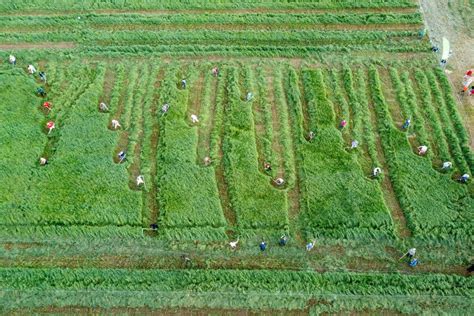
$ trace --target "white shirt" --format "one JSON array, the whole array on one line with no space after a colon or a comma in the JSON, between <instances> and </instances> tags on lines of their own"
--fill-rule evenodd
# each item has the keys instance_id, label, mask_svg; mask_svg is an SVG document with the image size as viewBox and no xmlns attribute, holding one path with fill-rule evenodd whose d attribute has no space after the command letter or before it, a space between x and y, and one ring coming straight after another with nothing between
<instances>
[{"instance_id":1,"label":"white shirt","mask_svg":"<svg viewBox=\"0 0 474 316\"><path fill-rule=\"evenodd\" d=\"M16 57L12 55L9 56L9 61L10 63L14 63L16 61Z\"/></svg>"},{"instance_id":2,"label":"white shirt","mask_svg":"<svg viewBox=\"0 0 474 316\"><path fill-rule=\"evenodd\" d=\"M408 254L411 256L414 256L416 252L416 248L412 248L408 250Z\"/></svg>"},{"instance_id":3,"label":"white shirt","mask_svg":"<svg viewBox=\"0 0 474 316\"><path fill-rule=\"evenodd\" d=\"M33 65L29 65L28 67L28 71L32 74L36 72L36 70L34 66Z\"/></svg>"},{"instance_id":4,"label":"white shirt","mask_svg":"<svg viewBox=\"0 0 474 316\"><path fill-rule=\"evenodd\" d=\"M194 123L199 122L198 117L194 114L192 114L191 117L192 122Z\"/></svg>"},{"instance_id":5,"label":"white shirt","mask_svg":"<svg viewBox=\"0 0 474 316\"><path fill-rule=\"evenodd\" d=\"M381 169L379 167L375 167L377 168L374 168L373 173L374 176L377 176L380 172L381 174Z\"/></svg>"},{"instance_id":6,"label":"white shirt","mask_svg":"<svg viewBox=\"0 0 474 316\"><path fill-rule=\"evenodd\" d=\"M421 146L418 148L420 153L422 154L426 153L426 152L428 149L428 147L424 145L422 146Z\"/></svg>"},{"instance_id":7,"label":"white shirt","mask_svg":"<svg viewBox=\"0 0 474 316\"><path fill-rule=\"evenodd\" d=\"M354 140L353 142L352 140L351 147L353 148L357 148L359 144L360 143L356 140Z\"/></svg>"},{"instance_id":8,"label":"white shirt","mask_svg":"<svg viewBox=\"0 0 474 316\"><path fill-rule=\"evenodd\" d=\"M448 161L447 161L443 163L442 167L443 169L447 169L451 167L452 165L452 163Z\"/></svg>"},{"instance_id":9,"label":"white shirt","mask_svg":"<svg viewBox=\"0 0 474 316\"><path fill-rule=\"evenodd\" d=\"M116 128L120 126L120 122L119 124L118 120L112 120L111 122L113 127Z\"/></svg>"}]
</instances>

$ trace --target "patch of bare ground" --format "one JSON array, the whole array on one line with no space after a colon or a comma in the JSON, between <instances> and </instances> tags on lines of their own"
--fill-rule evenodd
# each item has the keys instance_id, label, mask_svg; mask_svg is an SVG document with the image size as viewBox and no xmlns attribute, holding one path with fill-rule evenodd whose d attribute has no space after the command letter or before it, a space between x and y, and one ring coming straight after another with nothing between
<instances>
[{"instance_id":1,"label":"patch of bare ground","mask_svg":"<svg viewBox=\"0 0 474 316\"><path fill-rule=\"evenodd\" d=\"M102 308L94 307L72 306L59 307L57 306L46 306L48 307L19 309L9 312L9 315L43 314L76 315L149 315L172 316L206 316L213 315L236 316L262 316L285 315L293 316L308 315L308 312L304 310L286 310L282 309L274 310L263 310L255 311L243 309L227 309L209 308L203 309L179 308L171 309L173 308L156 309L145 307L124 307Z\"/></svg>"},{"instance_id":2,"label":"patch of bare ground","mask_svg":"<svg viewBox=\"0 0 474 316\"><path fill-rule=\"evenodd\" d=\"M44 42L42 43L23 43L1 44L0 42L0 50L13 50L34 49L68 49L75 48L76 44L72 42ZM30 28L28 31L32 31Z\"/></svg>"}]
</instances>

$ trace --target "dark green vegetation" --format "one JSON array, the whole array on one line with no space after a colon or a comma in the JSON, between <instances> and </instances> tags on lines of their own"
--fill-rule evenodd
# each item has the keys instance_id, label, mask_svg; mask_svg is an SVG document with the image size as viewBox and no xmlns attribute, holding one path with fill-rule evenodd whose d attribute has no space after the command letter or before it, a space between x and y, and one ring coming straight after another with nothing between
<instances>
[{"instance_id":1,"label":"dark green vegetation","mask_svg":"<svg viewBox=\"0 0 474 316\"><path fill-rule=\"evenodd\" d=\"M413 1L191 1L52 1L45 4L35 0L0 4L0 181L0 311L24 313L96 307L108 312L112 308L163 309L184 308L244 310L305 314L361 312L378 313L465 313L472 308L473 281L464 274L473 250L474 204L472 184L458 184L459 175L473 171L473 155L448 77L436 66L427 39L417 38L423 21ZM412 269L399 257L410 247L417 247L421 265ZM49 76L47 85L25 71L30 62ZM276 245L282 233L291 238L286 247ZM261 254L256 245L263 240L268 241L268 250ZM33 92L42 84L49 95L43 98ZM238 249L231 252L227 242L239 238ZM316 248L306 253L304 245L315 238ZM427 156L417 155L419 145L428 145ZM16 67L7 63L10 52L18 58ZM128 158L120 164L116 154L125 150ZM54 121L57 127L48 135L46 122ZM451 170L440 169L444 160L454 163ZM51 112L42 108L44 100L53 103ZM407 117L413 124L405 131L401 127ZM100 101L108 104L108 112L99 111ZM47 166L39 166L39 157L49 158ZM142 174L146 183L138 187L136 178ZM378 177L371 176L374 167L383 169ZM120 121L121 128L112 128L113 119ZM214 67L219 67L219 76L211 74ZM190 116L197 115L199 122L193 123ZM350 149L353 139L360 145Z\"/></svg>"}]
</instances>

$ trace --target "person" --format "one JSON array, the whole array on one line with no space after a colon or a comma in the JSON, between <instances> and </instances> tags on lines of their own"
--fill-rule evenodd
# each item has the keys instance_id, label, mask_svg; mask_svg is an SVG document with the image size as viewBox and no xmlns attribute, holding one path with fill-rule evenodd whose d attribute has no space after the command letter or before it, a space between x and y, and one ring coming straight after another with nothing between
<instances>
[{"instance_id":1,"label":"person","mask_svg":"<svg viewBox=\"0 0 474 316\"><path fill-rule=\"evenodd\" d=\"M50 102L46 101L43 103L43 106L48 112L51 111L52 104Z\"/></svg>"},{"instance_id":2,"label":"person","mask_svg":"<svg viewBox=\"0 0 474 316\"><path fill-rule=\"evenodd\" d=\"M266 250L267 246L268 245L264 242L266 241L262 241L259 246L259 247L262 252Z\"/></svg>"},{"instance_id":3,"label":"person","mask_svg":"<svg viewBox=\"0 0 474 316\"><path fill-rule=\"evenodd\" d=\"M315 135L316 134L312 131L310 131L308 135L309 141L312 141L314 139Z\"/></svg>"},{"instance_id":4,"label":"person","mask_svg":"<svg viewBox=\"0 0 474 316\"><path fill-rule=\"evenodd\" d=\"M10 55L9 58L9 60L10 64L15 65L16 65L16 57L14 55Z\"/></svg>"},{"instance_id":5,"label":"person","mask_svg":"<svg viewBox=\"0 0 474 316\"><path fill-rule=\"evenodd\" d=\"M168 103L166 103L162 106L161 110L163 115L164 114L167 113L169 109L169 107L170 107Z\"/></svg>"},{"instance_id":6,"label":"person","mask_svg":"<svg viewBox=\"0 0 474 316\"><path fill-rule=\"evenodd\" d=\"M48 164L48 160L46 158L42 157L41 156L39 163L40 161L40 165L42 166L46 166L44 165Z\"/></svg>"},{"instance_id":7,"label":"person","mask_svg":"<svg viewBox=\"0 0 474 316\"><path fill-rule=\"evenodd\" d=\"M474 95L474 87L473 85L469 91L468 95L470 96Z\"/></svg>"},{"instance_id":8,"label":"person","mask_svg":"<svg viewBox=\"0 0 474 316\"><path fill-rule=\"evenodd\" d=\"M474 264L472 264L467 268L467 272L469 273L473 273L474 271Z\"/></svg>"},{"instance_id":9,"label":"person","mask_svg":"<svg viewBox=\"0 0 474 316\"><path fill-rule=\"evenodd\" d=\"M218 76L219 72L219 71L218 67L214 67L212 70L212 74L216 77Z\"/></svg>"},{"instance_id":10,"label":"person","mask_svg":"<svg viewBox=\"0 0 474 316\"><path fill-rule=\"evenodd\" d=\"M126 153L124 151L120 151L117 156L118 156L119 160L119 163L122 163L126 158Z\"/></svg>"},{"instance_id":11,"label":"person","mask_svg":"<svg viewBox=\"0 0 474 316\"><path fill-rule=\"evenodd\" d=\"M28 71L30 74L34 74L36 72L36 68L32 65L30 64L27 69L28 69Z\"/></svg>"},{"instance_id":12,"label":"person","mask_svg":"<svg viewBox=\"0 0 474 316\"><path fill-rule=\"evenodd\" d=\"M353 140L351 144L351 149L356 149L358 147L359 143L357 140Z\"/></svg>"},{"instance_id":13,"label":"person","mask_svg":"<svg viewBox=\"0 0 474 316\"><path fill-rule=\"evenodd\" d=\"M158 229L158 225L156 223L152 223L151 225L150 223L150 228L153 230L157 230Z\"/></svg>"},{"instance_id":14,"label":"person","mask_svg":"<svg viewBox=\"0 0 474 316\"><path fill-rule=\"evenodd\" d=\"M432 46L431 50L436 53L439 52L439 48L435 45L433 46Z\"/></svg>"},{"instance_id":15,"label":"person","mask_svg":"<svg viewBox=\"0 0 474 316\"><path fill-rule=\"evenodd\" d=\"M443 162L442 166L442 170L447 170L451 168L452 167L452 163L450 161L446 161L444 162Z\"/></svg>"},{"instance_id":16,"label":"person","mask_svg":"<svg viewBox=\"0 0 474 316\"><path fill-rule=\"evenodd\" d=\"M381 168L377 167L376 166L373 170L373 173L372 174L374 178L377 178L380 174L382 172Z\"/></svg>"},{"instance_id":17,"label":"person","mask_svg":"<svg viewBox=\"0 0 474 316\"><path fill-rule=\"evenodd\" d=\"M212 162L210 157L208 156L207 155L204 159L204 164L205 166L209 166Z\"/></svg>"},{"instance_id":18,"label":"person","mask_svg":"<svg viewBox=\"0 0 474 316\"><path fill-rule=\"evenodd\" d=\"M107 105L103 102L102 101L99 105L99 110L103 112L105 112L109 110Z\"/></svg>"},{"instance_id":19,"label":"person","mask_svg":"<svg viewBox=\"0 0 474 316\"><path fill-rule=\"evenodd\" d=\"M198 123L199 121L197 115L193 114L191 116L192 123Z\"/></svg>"},{"instance_id":20,"label":"person","mask_svg":"<svg viewBox=\"0 0 474 316\"><path fill-rule=\"evenodd\" d=\"M114 119L111 121L112 128L113 126L113 129L117 129L117 128L121 127L121 126L118 120Z\"/></svg>"},{"instance_id":21,"label":"person","mask_svg":"<svg viewBox=\"0 0 474 316\"><path fill-rule=\"evenodd\" d=\"M415 256L416 252L416 248L410 248L407 252L403 254L404 255L400 257L399 260L403 259L404 257L413 258Z\"/></svg>"},{"instance_id":22,"label":"person","mask_svg":"<svg viewBox=\"0 0 474 316\"><path fill-rule=\"evenodd\" d=\"M421 155L425 155L428 149L429 148L425 145L422 145L418 147L418 154Z\"/></svg>"},{"instance_id":23,"label":"person","mask_svg":"<svg viewBox=\"0 0 474 316\"><path fill-rule=\"evenodd\" d=\"M236 241L233 241L229 242L229 244L232 250L236 249L237 245L239 241L239 239L238 237Z\"/></svg>"},{"instance_id":24,"label":"person","mask_svg":"<svg viewBox=\"0 0 474 316\"><path fill-rule=\"evenodd\" d=\"M411 121L409 118L407 118L404 123L402 127L404 129L408 129L409 125L410 127Z\"/></svg>"},{"instance_id":25,"label":"person","mask_svg":"<svg viewBox=\"0 0 474 316\"><path fill-rule=\"evenodd\" d=\"M306 245L306 251L310 251L314 248L315 244L316 241L314 240L310 242Z\"/></svg>"},{"instance_id":26,"label":"person","mask_svg":"<svg viewBox=\"0 0 474 316\"><path fill-rule=\"evenodd\" d=\"M248 92L246 97L246 101L248 102L252 100L253 98L253 94L250 92Z\"/></svg>"},{"instance_id":27,"label":"person","mask_svg":"<svg viewBox=\"0 0 474 316\"><path fill-rule=\"evenodd\" d=\"M339 125L339 128L342 129L347 125L347 121L346 120L342 120Z\"/></svg>"},{"instance_id":28,"label":"person","mask_svg":"<svg viewBox=\"0 0 474 316\"><path fill-rule=\"evenodd\" d=\"M280 237L279 244L281 246L285 246L287 243L289 238L285 235L283 235Z\"/></svg>"},{"instance_id":29,"label":"person","mask_svg":"<svg viewBox=\"0 0 474 316\"><path fill-rule=\"evenodd\" d=\"M474 77L472 77L472 71L470 76L466 74L463 78L463 83L462 81L463 88L461 92L462 93L466 93L464 92L468 91L469 87L474 80Z\"/></svg>"},{"instance_id":30,"label":"person","mask_svg":"<svg viewBox=\"0 0 474 316\"><path fill-rule=\"evenodd\" d=\"M38 89L37 87L36 93L42 97L45 97L46 95L46 93L43 87L39 87Z\"/></svg>"},{"instance_id":31,"label":"person","mask_svg":"<svg viewBox=\"0 0 474 316\"><path fill-rule=\"evenodd\" d=\"M284 180L282 178L278 178L275 180L275 184L279 186L280 186L284 184Z\"/></svg>"},{"instance_id":32,"label":"person","mask_svg":"<svg viewBox=\"0 0 474 316\"><path fill-rule=\"evenodd\" d=\"M183 254L181 257L185 266L186 267L187 267L191 266L192 262L191 263L191 258L186 255Z\"/></svg>"},{"instance_id":33,"label":"person","mask_svg":"<svg viewBox=\"0 0 474 316\"><path fill-rule=\"evenodd\" d=\"M267 162L264 162L264 170L268 172L272 170L271 164Z\"/></svg>"},{"instance_id":34,"label":"person","mask_svg":"<svg viewBox=\"0 0 474 316\"><path fill-rule=\"evenodd\" d=\"M39 72L39 76L42 82L43 81L45 84L46 82L46 76L45 72L41 72L43 71Z\"/></svg>"},{"instance_id":35,"label":"person","mask_svg":"<svg viewBox=\"0 0 474 316\"><path fill-rule=\"evenodd\" d=\"M413 267L417 266L418 262L418 259L416 258L412 258L409 263L410 268L411 267Z\"/></svg>"},{"instance_id":36,"label":"person","mask_svg":"<svg viewBox=\"0 0 474 316\"><path fill-rule=\"evenodd\" d=\"M142 184L144 185L145 184L144 180L144 176L143 175L139 175L138 177L137 175L136 182L137 186L140 186Z\"/></svg>"},{"instance_id":37,"label":"person","mask_svg":"<svg viewBox=\"0 0 474 316\"><path fill-rule=\"evenodd\" d=\"M446 59L442 59L440 62L440 64L442 67L446 66L447 62L447 60Z\"/></svg>"},{"instance_id":38,"label":"person","mask_svg":"<svg viewBox=\"0 0 474 316\"><path fill-rule=\"evenodd\" d=\"M470 175L469 177L469 174L466 173L462 175L459 179L460 182L463 183L467 183L469 179Z\"/></svg>"},{"instance_id":39,"label":"person","mask_svg":"<svg viewBox=\"0 0 474 316\"><path fill-rule=\"evenodd\" d=\"M51 132L55 127L55 123L52 121L48 121L50 122L47 122L46 126L49 130L48 134L52 133Z\"/></svg>"},{"instance_id":40,"label":"person","mask_svg":"<svg viewBox=\"0 0 474 316\"><path fill-rule=\"evenodd\" d=\"M181 85L182 89L186 89L186 84L187 84L185 79L183 78L181 81Z\"/></svg>"},{"instance_id":41,"label":"person","mask_svg":"<svg viewBox=\"0 0 474 316\"><path fill-rule=\"evenodd\" d=\"M425 37L426 33L426 28L422 28L418 33L419 39L423 39Z\"/></svg>"}]
</instances>

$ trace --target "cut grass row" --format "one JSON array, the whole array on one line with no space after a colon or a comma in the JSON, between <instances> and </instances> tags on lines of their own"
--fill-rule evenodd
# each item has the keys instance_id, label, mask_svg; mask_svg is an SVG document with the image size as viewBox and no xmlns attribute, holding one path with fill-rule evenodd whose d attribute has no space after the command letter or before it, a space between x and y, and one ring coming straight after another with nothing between
<instances>
[{"instance_id":1,"label":"cut grass row","mask_svg":"<svg viewBox=\"0 0 474 316\"><path fill-rule=\"evenodd\" d=\"M236 213L237 223L239 229L242 234L273 234L278 235L288 230L288 205L285 193L272 187L269 178L261 174L258 167L258 161L255 137L255 130L252 108L253 101L249 102L242 101L244 94L240 91L239 82L239 73L237 67L230 67L228 71L228 81L227 86L228 102L226 106L226 115L224 137L224 162L226 179L228 183L232 206ZM252 70L247 68L245 77L250 78ZM248 82L245 90L251 89Z\"/></svg>"},{"instance_id":2,"label":"cut grass row","mask_svg":"<svg viewBox=\"0 0 474 316\"><path fill-rule=\"evenodd\" d=\"M413 24L417 25L422 23L422 18L420 13L417 12L413 13L335 13L313 14L299 14L291 13L287 14L277 13L220 14L166 14L154 15L132 14L83 14L79 20L77 14L56 16L3 16L0 20L0 27L7 28L14 28L18 26L25 27L74 27L79 30L83 28L88 29L104 25L148 25L185 24L189 25L210 24L231 24L248 25L259 24L284 25L288 24L305 25L316 25L339 24L358 25L381 24Z\"/></svg>"},{"instance_id":3,"label":"cut grass row","mask_svg":"<svg viewBox=\"0 0 474 316\"><path fill-rule=\"evenodd\" d=\"M321 70L304 70L303 75L304 88L308 106L310 130L317 132L314 142L301 141L298 150L300 163L300 173L302 192L300 221L307 239L322 236L340 238L344 237L351 238L366 236L393 236L393 224L386 206L383 201L382 193L377 184L369 181L364 175L354 156L347 153L344 149L345 145L340 132L336 129L337 125L333 106L329 100L326 85ZM289 94L293 93L298 85L298 78L291 74L290 70ZM298 108L302 105L298 94L287 97L293 102L288 105L293 108ZM296 115L293 122L302 122L302 111L298 110L291 115Z\"/></svg>"},{"instance_id":4,"label":"cut grass row","mask_svg":"<svg viewBox=\"0 0 474 316\"><path fill-rule=\"evenodd\" d=\"M20 11L23 12L30 10L62 11L79 10L116 9L114 10L151 10L162 9L173 10L194 9L198 10L233 9L249 9L253 8L266 9L288 9L288 10L301 8L306 9L329 9L358 8L374 8L379 9L384 8L388 9L393 8L418 8L417 4L411 0L370 1L364 0L355 2L351 0L333 1L335 0L326 0L295 2L286 0L274 1L255 1L247 0L243 1L221 0L216 0L208 1L200 0L191 2L182 0L176 1L128 1L118 0L103 2L99 2L92 0L84 0L80 2L69 0L57 0L53 2L44 3L40 0L20 0L13 3L7 2L0 4L0 12L12 13Z\"/></svg>"},{"instance_id":5,"label":"cut grass row","mask_svg":"<svg viewBox=\"0 0 474 316\"><path fill-rule=\"evenodd\" d=\"M381 140L383 149L389 168L391 179L397 196L408 222L408 226L415 236L421 237L446 238L452 238L458 240L470 240L471 236L465 233L472 230L474 201L469 195L466 187L452 182L450 178L435 171L428 160L421 157L417 157L413 152L404 133L394 127L391 116L382 91L382 86L378 70L372 65L369 70L369 80L377 118L377 126Z\"/></svg>"},{"instance_id":6,"label":"cut grass row","mask_svg":"<svg viewBox=\"0 0 474 316\"><path fill-rule=\"evenodd\" d=\"M160 210L159 219L160 233L163 238L210 239L220 239L225 238L224 227L226 223L220 203L214 171L212 167L203 167L196 164L197 158L196 148L198 140L197 127L190 128L187 122L190 119L186 116L189 93L189 89L193 89L197 75L195 67L191 67L188 76L188 88L183 90L177 89L178 75L178 65L169 65L165 71L165 76L160 87L159 105L167 103L171 106L167 113L159 118L160 122L160 135L157 161L158 171L157 182Z\"/></svg>"},{"instance_id":7,"label":"cut grass row","mask_svg":"<svg viewBox=\"0 0 474 316\"><path fill-rule=\"evenodd\" d=\"M310 43L321 45L335 44L344 45L378 44L385 43L393 45L401 45L406 43L415 42L426 45L424 41L419 41L417 32L411 31L334 31L304 30L293 30L283 31L278 29L254 31L237 30L233 31L217 31L212 29L204 30L196 29L192 30L183 30L179 29L151 31L147 30L135 30L131 31L121 30L108 31L104 30L85 30L81 32L39 32L35 28L30 32L6 32L0 33L0 40L5 43L32 42L73 42L90 46L99 44L103 45L118 44L180 44L191 43L195 44L216 43L234 45L240 43L251 43L289 45L302 45Z\"/></svg>"},{"instance_id":8,"label":"cut grass row","mask_svg":"<svg viewBox=\"0 0 474 316\"><path fill-rule=\"evenodd\" d=\"M134 307L146 306L156 308L169 306L190 307L282 308L291 309L303 308L311 298L338 296L351 298L355 296L376 297L417 297L434 300L439 299L456 302L469 299L473 288L472 278L434 274L434 275L414 275L359 273L318 273L310 272L254 270L136 270L114 269L61 269L57 268L41 269L1 268L0 273L1 287L3 291L2 305L3 311L20 307L61 306L87 306L94 301L94 306L107 307L125 306Z\"/></svg>"}]
</instances>

